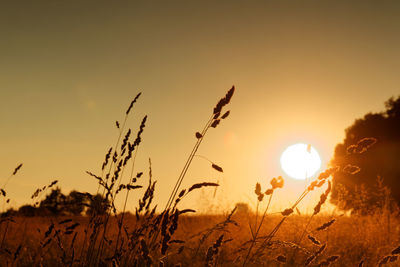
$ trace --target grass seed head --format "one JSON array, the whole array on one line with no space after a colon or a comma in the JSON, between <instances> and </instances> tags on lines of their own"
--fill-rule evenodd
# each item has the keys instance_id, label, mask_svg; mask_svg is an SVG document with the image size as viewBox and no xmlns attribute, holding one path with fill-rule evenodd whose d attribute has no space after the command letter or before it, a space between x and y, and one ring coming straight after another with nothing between
<instances>
[{"instance_id":1,"label":"grass seed head","mask_svg":"<svg viewBox=\"0 0 400 267\"><path fill-rule=\"evenodd\" d=\"M319 241L314 237L310 235L307 236L310 241L316 245L320 245L321 244L320 241Z\"/></svg>"},{"instance_id":2,"label":"grass seed head","mask_svg":"<svg viewBox=\"0 0 400 267\"><path fill-rule=\"evenodd\" d=\"M126 112L126 115L128 115L134 104L140 96L141 94L141 92L139 92L136 96L131 102Z\"/></svg>"},{"instance_id":3,"label":"grass seed head","mask_svg":"<svg viewBox=\"0 0 400 267\"><path fill-rule=\"evenodd\" d=\"M212 168L213 168L218 171L221 172L223 172L223 169L219 166L213 163L212 164Z\"/></svg>"},{"instance_id":4,"label":"grass seed head","mask_svg":"<svg viewBox=\"0 0 400 267\"><path fill-rule=\"evenodd\" d=\"M225 119L229 116L230 112L229 109L228 111L224 113L221 117L221 119Z\"/></svg>"},{"instance_id":5,"label":"grass seed head","mask_svg":"<svg viewBox=\"0 0 400 267\"><path fill-rule=\"evenodd\" d=\"M210 182L205 182L201 183L198 183L193 185L189 188L188 192L190 192L194 190L202 187L213 186L219 186L219 184Z\"/></svg>"},{"instance_id":6,"label":"grass seed head","mask_svg":"<svg viewBox=\"0 0 400 267\"><path fill-rule=\"evenodd\" d=\"M321 231L326 229L332 225L336 220L337 219L333 219L329 221L330 222L325 223L319 227L316 228L316 231Z\"/></svg>"},{"instance_id":7,"label":"grass seed head","mask_svg":"<svg viewBox=\"0 0 400 267\"><path fill-rule=\"evenodd\" d=\"M284 216L287 216L293 213L293 209L291 208L287 208L289 209L286 209L282 212L280 213Z\"/></svg>"},{"instance_id":8,"label":"grass seed head","mask_svg":"<svg viewBox=\"0 0 400 267\"><path fill-rule=\"evenodd\" d=\"M257 196L259 196L261 193L261 187L260 183L256 183L255 191L254 191Z\"/></svg>"},{"instance_id":9,"label":"grass seed head","mask_svg":"<svg viewBox=\"0 0 400 267\"><path fill-rule=\"evenodd\" d=\"M398 246L398 247L394 249L391 253L392 255L396 255L400 254L400 246Z\"/></svg>"},{"instance_id":10,"label":"grass seed head","mask_svg":"<svg viewBox=\"0 0 400 267\"><path fill-rule=\"evenodd\" d=\"M215 119L211 125L211 127L215 128L219 125L220 121L218 118L216 121Z\"/></svg>"},{"instance_id":11,"label":"grass seed head","mask_svg":"<svg viewBox=\"0 0 400 267\"><path fill-rule=\"evenodd\" d=\"M277 261L282 263L286 263L287 260L285 256L283 255L279 255L276 259Z\"/></svg>"},{"instance_id":12,"label":"grass seed head","mask_svg":"<svg viewBox=\"0 0 400 267\"><path fill-rule=\"evenodd\" d=\"M20 170L23 165L22 163L18 165L14 170L12 174L12 175L16 175L16 173Z\"/></svg>"},{"instance_id":13,"label":"grass seed head","mask_svg":"<svg viewBox=\"0 0 400 267\"><path fill-rule=\"evenodd\" d=\"M269 189L265 191L265 195L271 195L273 193L273 189Z\"/></svg>"},{"instance_id":14,"label":"grass seed head","mask_svg":"<svg viewBox=\"0 0 400 267\"><path fill-rule=\"evenodd\" d=\"M324 244L315 252L315 256L317 256L323 253L324 250L326 249L327 245L326 243Z\"/></svg>"},{"instance_id":15,"label":"grass seed head","mask_svg":"<svg viewBox=\"0 0 400 267\"><path fill-rule=\"evenodd\" d=\"M278 176L277 178L273 178L270 183L273 189L279 188L283 188L284 182L284 178L283 180L282 176Z\"/></svg>"},{"instance_id":16,"label":"grass seed head","mask_svg":"<svg viewBox=\"0 0 400 267\"><path fill-rule=\"evenodd\" d=\"M343 170L346 173L353 175L354 175L361 171L360 167L359 167L355 165L353 165L349 164L345 166Z\"/></svg>"},{"instance_id":17,"label":"grass seed head","mask_svg":"<svg viewBox=\"0 0 400 267\"><path fill-rule=\"evenodd\" d=\"M307 266L315 259L315 255L314 254L310 256L306 259L306 260L304 264L306 266Z\"/></svg>"}]
</instances>

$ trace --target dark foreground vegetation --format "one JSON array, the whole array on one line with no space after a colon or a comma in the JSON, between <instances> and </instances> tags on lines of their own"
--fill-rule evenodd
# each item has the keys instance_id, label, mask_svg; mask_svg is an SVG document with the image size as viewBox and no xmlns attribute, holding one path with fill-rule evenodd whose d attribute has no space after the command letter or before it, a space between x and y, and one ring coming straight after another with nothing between
<instances>
[{"instance_id":1,"label":"dark foreground vegetation","mask_svg":"<svg viewBox=\"0 0 400 267\"><path fill-rule=\"evenodd\" d=\"M348 201L345 194L335 196L334 201L341 210L353 210L351 217L342 212L324 213L324 207L332 191L336 192L340 179L335 177L347 175L351 177L360 173L362 168L347 160L335 161L330 169L320 172L293 204L277 214L271 214L269 208L276 190L285 190L283 177L272 178L269 184L256 184L254 194L257 204L253 212L244 204L237 205L233 210L222 215L196 215L195 210L180 206L180 201L193 191L202 188L216 188L218 184L206 181L181 189L181 184L192 161L207 132L215 128L229 116L230 111L222 111L229 104L234 92L233 86L214 108L210 117L201 131L194 134L196 142L177 180L165 207L154 206L153 199L157 192L156 182L152 176L151 161L147 172L135 169L135 156L147 123L147 115L143 118L135 136L131 129L126 129L126 120L140 94L136 96L126 111L124 121L115 123L120 133L116 144L108 150L99 174L88 171L88 175L98 181L99 186L95 194L73 191L66 195L62 194L55 181L36 190L31 197L33 204L4 212L0 220L0 265L7 266L250 266L397 266L400 253L400 231L399 210L396 199L391 196L390 188L379 177L377 187L372 186L368 189L381 192L373 195L377 201L371 204L368 195L352 193L350 197L361 201ZM371 135L361 135L359 139L347 146L346 157L353 160L367 155L380 141ZM308 194L314 194L319 189L320 198L309 215L300 214L297 206ZM145 190L132 214L126 210L128 196L141 188ZM21 169L22 163L14 171L1 190L1 201L8 202L6 184ZM123 208L118 210L114 203L117 196L126 199ZM223 172L223 168L211 162L211 167L218 172Z\"/></svg>"},{"instance_id":2,"label":"dark foreground vegetation","mask_svg":"<svg viewBox=\"0 0 400 267\"><path fill-rule=\"evenodd\" d=\"M400 222L397 216L377 213L376 215L360 216L318 215L308 224L309 216L295 213L288 217L262 254L255 256L245 266L304 266L307 261L311 261L307 266L327 266L322 263L332 256L339 256L330 266L358 266L362 261L367 266L376 266L387 256L399 255L394 250L399 246ZM239 212L226 221L229 214L210 216L205 215L195 216L180 215L178 228L169 242L169 248L164 256L157 250L148 255L153 266L159 266L161 261L166 266L204 266L208 264L214 266L241 266L248 252L249 242L252 237L248 221L255 222L254 214L249 217ZM9 224L1 258L2 266L57 266L71 265L82 266L88 251L88 242L85 231L90 223L90 217L76 216L46 217L18 217L13 218L13 222ZM112 265L112 260L108 258L114 255L118 228L117 218L113 217L109 222L106 238L108 242L103 250L103 255L97 255L101 260L100 265ZM124 233L121 266L133 266L135 252L145 258L144 244L139 237L137 243L139 250L134 249ZM259 233L258 243L262 241L281 220L281 215L271 215L264 221ZM133 214L126 214L125 220L126 233L134 232L140 223ZM389 263L395 259L389 257L387 266L398 266L398 261ZM145 262L137 262L137 266L146 266ZM323 229L317 230L329 222L333 222ZM4 223L2 224L1 238L4 233ZM307 231L303 236L303 230L307 226Z\"/></svg>"}]
</instances>

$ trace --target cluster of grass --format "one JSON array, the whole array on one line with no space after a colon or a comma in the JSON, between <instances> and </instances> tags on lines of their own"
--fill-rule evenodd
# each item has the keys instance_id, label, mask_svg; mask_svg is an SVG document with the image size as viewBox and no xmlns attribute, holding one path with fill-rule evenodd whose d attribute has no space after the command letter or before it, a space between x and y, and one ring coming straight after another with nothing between
<instances>
[{"instance_id":1,"label":"cluster of grass","mask_svg":"<svg viewBox=\"0 0 400 267\"><path fill-rule=\"evenodd\" d=\"M321 210L328 199L331 188L331 175L338 170L354 173L358 171L357 166L346 166L331 168L324 171L310 184L293 204L279 214L269 214L269 208L276 190L284 190L284 181L282 177L273 178L268 186L256 184L254 197L258 200L255 212L236 208L224 215L197 215L193 209L180 207L181 200L199 188L220 186L215 183L205 181L186 188L180 187L200 145L209 130L216 127L229 116L229 111L223 112L235 92L233 86L218 103L201 131L195 133L196 142L176 182L165 207L159 208L152 202L156 192L156 181L152 178L151 160L147 172L136 171L135 159L146 126L147 116L143 118L135 136L132 129L126 129L126 121L140 95L136 96L126 111L123 122L116 122L119 134L115 145L108 150L101 168L102 174L86 173L98 181L97 194L83 193L93 204L96 197L101 195L101 207L92 208L88 216L38 216L30 218L4 213L0 220L0 265L5 266L188 266L346 266L396 265L400 253L398 219L393 213L378 213L368 216L330 216L321 214ZM301 215L296 206L317 187L325 187L311 215ZM136 193L139 188L145 189L133 214L126 211L129 194ZM375 141L368 137L353 147L349 153L365 152ZM55 181L48 186L35 190L35 199L54 185ZM116 199L122 197L125 201L121 211L115 206ZM5 186L1 190L1 198L8 202ZM211 163L216 172L224 172L220 166ZM12 175L16 175L22 165L18 165Z\"/></svg>"},{"instance_id":2,"label":"cluster of grass","mask_svg":"<svg viewBox=\"0 0 400 267\"><path fill-rule=\"evenodd\" d=\"M262 257L253 262L248 262L245 266L304 266L307 259L321 247L310 240L307 235L314 237L322 246L326 244L321 254L311 262L308 266L316 266L329 256L340 256L331 266L356 266L363 261L365 266L376 266L386 256L391 255L392 251L398 246L400 230L398 218L390 217L390 232L387 227L387 218L379 215L359 216L350 217L346 216L340 216L334 217L326 215L316 216L308 226L309 230L299 246L297 242L301 236L303 230L309 219L307 215L292 214L281 227ZM220 266L243 266L243 257L247 255L247 250L239 250L244 243L250 241L251 235L248 224L248 219L255 221L255 215L242 214L238 212L232 216L231 220L237 222L224 225L227 215L201 215L181 216L178 228L174 235L174 239L186 241L183 244L171 243L172 247L168 253L168 258L161 259L166 266L174 266L178 264L182 266L204 266L206 262L207 250L212 247L219 237L224 234L223 240L218 252L214 257L213 265ZM41 243L51 222L51 218L43 217L15 217L14 222L9 228L7 241L5 248L10 251L10 256L2 255L2 266L11 265L11 258L17 250L20 244L22 246L14 266L30 266L41 265L35 260L38 255L44 254L42 262L43 266L60 266L62 253L56 244L48 244L42 253ZM69 219L81 224L73 230L78 233L73 244L79 257L84 243L85 225L89 222L89 217L80 216L76 217L59 217L57 223ZM261 237L267 236L270 232L281 219L281 215L271 215L264 223L259 233ZM131 231L135 226L137 222L134 215L127 215L125 219L127 231ZM109 237L118 234L117 220L114 218L109 221ZM73 237L61 234L63 243L69 249ZM331 221L336 220L327 228L319 231L316 229ZM286 263L282 263L277 260L280 255L286 257ZM394 262L383 266L398 266L398 262ZM297 250L296 254L290 263L289 257ZM76 261L73 266L81 266ZM179 254L179 248L184 247ZM160 265L155 261L154 266ZM127 262L128 266L134 265Z\"/></svg>"}]
</instances>

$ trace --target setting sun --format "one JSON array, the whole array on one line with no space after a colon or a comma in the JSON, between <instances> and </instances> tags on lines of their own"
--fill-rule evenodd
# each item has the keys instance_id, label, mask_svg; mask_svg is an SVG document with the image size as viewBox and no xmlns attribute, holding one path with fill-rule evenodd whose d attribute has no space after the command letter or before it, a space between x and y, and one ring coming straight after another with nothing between
<instances>
[{"instance_id":1,"label":"setting sun","mask_svg":"<svg viewBox=\"0 0 400 267\"><path fill-rule=\"evenodd\" d=\"M309 145L303 143L299 143L289 146L282 154L280 160L282 168L286 174L295 179L305 179L313 175L320 169L321 165L321 159L318 153L315 148Z\"/></svg>"}]
</instances>

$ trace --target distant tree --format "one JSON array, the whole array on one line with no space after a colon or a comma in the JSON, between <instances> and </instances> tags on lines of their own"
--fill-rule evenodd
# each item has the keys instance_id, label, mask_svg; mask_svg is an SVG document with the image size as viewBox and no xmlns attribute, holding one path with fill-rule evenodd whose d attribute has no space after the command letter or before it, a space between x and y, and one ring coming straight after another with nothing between
<instances>
[{"instance_id":1,"label":"distant tree","mask_svg":"<svg viewBox=\"0 0 400 267\"><path fill-rule=\"evenodd\" d=\"M89 206L86 212L87 215L92 215L96 214L98 215L105 214L107 210L110 205L109 201L106 198L99 194L97 194L95 195L90 197L89 202Z\"/></svg>"},{"instance_id":2,"label":"distant tree","mask_svg":"<svg viewBox=\"0 0 400 267\"><path fill-rule=\"evenodd\" d=\"M37 215L37 208L34 207L30 205L22 205L18 210L18 214L24 216L28 217L32 217Z\"/></svg>"},{"instance_id":3,"label":"distant tree","mask_svg":"<svg viewBox=\"0 0 400 267\"><path fill-rule=\"evenodd\" d=\"M40 202L40 208L44 208L50 211L52 215L59 215L63 213L65 211L66 197L65 195L61 193L61 189L58 187L54 189L45 197L45 199Z\"/></svg>"},{"instance_id":4,"label":"distant tree","mask_svg":"<svg viewBox=\"0 0 400 267\"><path fill-rule=\"evenodd\" d=\"M386 110L379 113L368 113L361 119L357 119L350 127L345 130L346 135L344 141L336 146L334 156L331 163L342 167L340 171L334 174L331 198L331 202L337 205L342 209L347 210L351 209L356 212L367 213L369 209L376 208L381 208L388 201L381 201L390 193L396 203L400 203L400 96L396 99L392 98L385 102ZM369 137L376 138L377 142L365 152L352 149L351 145L357 144L358 140ZM343 167L348 164L360 167L360 172L353 174L345 171Z\"/></svg>"},{"instance_id":5,"label":"distant tree","mask_svg":"<svg viewBox=\"0 0 400 267\"><path fill-rule=\"evenodd\" d=\"M53 189L40 203L38 208L30 205L25 205L19 208L19 210L13 212L22 216L43 216L66 215L73 215L78 216L85 212L87 215L98 214L105 214L110 204L102 195L98 194L93 196L88 193L84 193L73 190L68 195L64 195L59 187Z\"/></svg>"},{"instance_id":6,"label":"distant tree","mask_svg":"<svg viewBox=\"0 0 400 267\"><path fill-rule=\"evenodd\" d=\"M89 201L86 195L80 192L74 190L73 189L67 197L66 195L65 207L65 211L72 214L73 215L80 215L84 210Z\"/></svg>"},{"instance_id":7,"label":"distant tree","mask_svg":"<svg viewBox=\"0 0 400 267\"><path fill-rule=\"evenodd\" d=\"M4 212L2 214L1 212L0 218L2 218L13 216L18 214L18 211L13 208L8 208L10 209L6 209L8 210ZM0 220L1 222L1 219Z\"/></svg>"}]
</instances>

